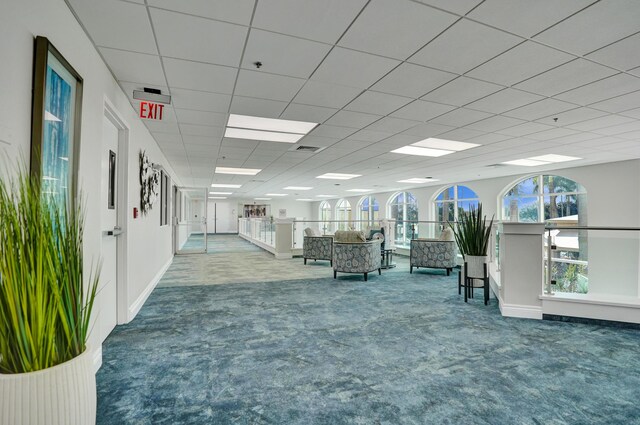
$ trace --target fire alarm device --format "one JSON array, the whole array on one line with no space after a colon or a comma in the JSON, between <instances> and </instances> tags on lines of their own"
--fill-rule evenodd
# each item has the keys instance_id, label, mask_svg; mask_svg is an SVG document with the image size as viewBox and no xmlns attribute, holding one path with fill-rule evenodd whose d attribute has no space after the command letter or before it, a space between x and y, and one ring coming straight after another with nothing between
<instances>
[{"instance_id":1,"label":"fire alarm device","mask_svg":"<svg viewBox=\"0 0 640 425\"><path fill-rule=\"evenodd\" d=\"M138 216L138 209L139 208L135 207L133 209L133 217L135 220Z\"/></svg>"}]
</instances>

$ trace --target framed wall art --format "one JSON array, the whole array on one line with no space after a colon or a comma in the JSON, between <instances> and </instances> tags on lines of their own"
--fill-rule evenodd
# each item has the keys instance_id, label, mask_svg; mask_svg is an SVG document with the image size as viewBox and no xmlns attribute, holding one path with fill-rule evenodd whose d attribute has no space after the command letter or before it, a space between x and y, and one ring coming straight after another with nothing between
<instances>
[{"instance_id":1,"label":"framed wall art","mask_svg":"<svg viewBox=\"0 0 640 425\"><path fill-rule=\"evenodd\" d=\"M77 175L79 157L81 113L83 79L50 42L46 37L37 36L35 42L32 113L32 133L30 166L32 174L40 179L42 192L50 195L61 202L75 203L78 188Z\"/></svg>"}]
</instances>

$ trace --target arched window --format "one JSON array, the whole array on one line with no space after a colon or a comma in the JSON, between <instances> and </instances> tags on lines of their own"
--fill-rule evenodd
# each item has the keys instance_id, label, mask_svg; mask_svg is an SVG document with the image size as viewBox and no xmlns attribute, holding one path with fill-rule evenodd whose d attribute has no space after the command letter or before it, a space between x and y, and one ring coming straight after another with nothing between
<instances>
[{"instance_id":1,"label":"arched window","mask_svg":"<svg viewBox=\"0 0 640 425\"><path fill-rule=\"evenodd\" d=\"M348 230L352 219L352 212L351 205L346 199L342 199L337 202L336 208L336 220L338 220L337 226L337 230Z\"/></svg>"},{"instance_id":2,"label":"arched window","mask_svg":"<svg viewBox=\"0 0 640 425\"><path fill-rule=\"evenodd\" d=\"M359 228L364 229L368 226L372 226L375 222L379 220L379 204L375 197L370 196L366 196L361 199L358 204L358 212Z\"/></svg>"},{"instance_id":3,"label":"arched window","mask_svg":"<svg viewBox=\"0 0 640 425\"><path fill-rule=\"evenodd\" d=\"M459 210L469 211L472 206L477 207L479 202L477 194L468 187L460 185L455 185L445 189L438 194L435 201L436 217L437 221L443 222L446 221L457 221L458 219Z\"/></svg>"},{"instance_id":4,"label":"arched window","mask_svg":"<svg viewBox=\"0 0 640 425\"><path fill-rule=\"evenodd\" d=\"M331 222L330 224L331 216L331 206L328 201L322 201L319 207L319 215L321 223L320 224L321 230L325 233L330 230Z\"/></svg>"},{"instance_id":5,"label":"arched window","mask_svg":"<svg viewBox=\"0 0 640 425\"><path fill-rule=\"evenodd\" d=\"M399 192L389 200L388 207L388 213L387 215L390 219L395 220L394 235L396 245L408 247L412 238L418 237L418 226L411 223L418 220L418 208L415 196L409 192Z\"/></svg>"},{"instance_id":6,"label":"arched window","mask_svg":"<svg viewBox=\"0 0 640 425\"><path fill-rule=\"evenodd\" d=\"M586 216L586 191L582 185L568 178L552 175L537 175L521 180L505 192L502 201L502 217L503 221L524 222L541 222L558 219L565 218L564 222L570 221L569 217L574 217L576 224L581 214Z\"/></svg>"}]
</instances>

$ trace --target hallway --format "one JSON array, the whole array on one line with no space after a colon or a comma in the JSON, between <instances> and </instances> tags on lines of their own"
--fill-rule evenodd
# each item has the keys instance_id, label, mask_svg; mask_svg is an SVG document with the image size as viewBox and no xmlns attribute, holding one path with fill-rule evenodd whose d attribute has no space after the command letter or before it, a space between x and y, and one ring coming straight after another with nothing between
<instances>
[{"instance_id":1,"label":"hallway","mask_svg":"<svg viewBox=\"0 0 640 425\"><path fill-rule=\"evenodd\" d=\"M640 374L634 364L640 344L635 330L566 323L502 318L494 301L486 308L479 297L465 305L456 290L456 278L426 271L410 274L403 265L363 283L361 276L343 276L334 281L329 265L302 266L302 259L276 260L269 254L242 248L246 242L227 235L214 242L237 252L215 252L205 255L178 257L135 320L117 328L104 344L104 363L98 374L98 424L222 424L239 423L256 424L429 423L632 423L640 414L634 395L640 383Z\"/></svg>"}]
</instances>

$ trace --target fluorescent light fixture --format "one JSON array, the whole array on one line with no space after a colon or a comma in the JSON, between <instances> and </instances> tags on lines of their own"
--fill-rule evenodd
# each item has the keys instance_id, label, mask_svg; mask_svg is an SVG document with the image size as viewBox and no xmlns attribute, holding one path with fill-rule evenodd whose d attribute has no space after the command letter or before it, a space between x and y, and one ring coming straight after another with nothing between
<instances>
[{"instance_id":1,"label":"fluorescent light fixture","mask_svg":"<svg viewBox=\"0 0 640 425\"><path fill-rule=\"evenodd\" d=\"M262 197L258 198L254 198L254 200L271 200L271 198L267 198Z\"/></svg>"},{"instance_id":2,"label":"fluorescent light fixture","mask_svg":"<svg viewBox=\"0 0 640 425\"><path fill-rule=\"evenodd\" d=\"M227 197L214 196L210 196L207 198L212 199L227 199Z\"/></svg>"},{"instance_id":3,"label":"fluorescent light fixture","mask_svg":"<svg viewBox=\"0 0 640 425\"><path fill-rule=\"evenodd\" d=\"M326 194L324 195L320 194L322 195L318 195L315 197L324 198L332 198L337 196L334 195L326 195Z\"/></svg>"},{"instance_id":4,"label":"fluorescent light fixture","mask_svg":"<svg viewBox=\"0 0 640 425\"><path fill-rule=\"evenodd\" d=\"M363 193L372 191L372 189L350 189L345 191L350 192L352 192Z\"/></svg>"},{"instance_id":5,"label":"fluorescent light fixture","mask_svg":"<svg viewBox=\"0 0 640 425\"><path fill-rule=\"evenodd\" d=\"M398 181L396 182L400 183L421 184L431 182L439 181L438 179L426 178L411 178L407 179Z\"/></svg>"},{"instance_id":6,"label":"fluorescent light fixture","mask_svg":"<svg viewBox=\"0 0 640 425\"><path fill-rule=\"evenodd\" d=\"M289 133L306 134L314 128L318 123L268 118L233 114L231 113L226 127L232 127L248 129L271 131Z\"/></svg>"},{"instance_id":7,"label":"fluorescent light fixture","mask_svg":"<svg viewBox=\"0 0 640 425\"><path fill-rule=\"evenodd\" d=\"M282 189L287 190L297 190L304 191L314 189L311 187L305 187L293 186L289 186Z\"/></svg>"},{"instance_id":8,"label":"fluorescent light fixture","mask_svg":"<svg viewBox=\"0 0 640 425\"><path fill-rule=\"evenodd\" d=\"M224 137L228 138L247 139L252 140L267 141L289 143L296 143L305 135L302 134L283 133L235 128L227 127L225 131Z\"/></svg>"},{"instance_id":9,"label":"fluorescent light fixture","mask_svg":"<svg viewBox=\"0 0 640 425\"><path fill-rule=\"evenodd\" d=\"M545 155L527 158L530 160L555 163L562 162L578 160L583 158L568 156L552 154Z\"/></svg>"},{"instance_id":10,"label":"fluorescent light fixture","mask_svg":"<svg viewBox=\"0 0 640 425\"><path fill-rule=\"evenodd\" d=\"M313 199L307 198L303 198L299 199L296 199L296 201L313 201Z\"/></svg>"},{"instance_id":11,"label":"fluorescent light fixture","mask_svg":"<svg viewBox=\"0 0 640 425\"><path fill-rule=\"evenodd\" d=\"M213 191L208 193L211 195L230 195L233 193L231 192L221 192Z\"/></svg>"},{"instance_id":12,"label":"fluorescent light fixture","mask_svg":"<svg viewBox=\"0 0 640 425\"><path fill-rule=\"evenodd\" d=\"M350 174L334 173L326 173L324 174L316 177L316 178L325 179L346 180L353 179L351 178L361 177L361 175Z\"/></svg>"},{"instance_id":13,"label":"fluorescent light fixture","mask_svg":"<svg viewBox=\"0 0 640 425\"><path fill-rule=\"evenodd\" d=\"M527 166L529 167L545 165L549 164L549 162L538 161L530 159L517 159L519 160L515 160L503 162L503 164L513 165L520 166Z\"/></svg>"},{"instance_id":14,"label":"fluorescent light fixture","mask_svg":"<svg viewBox=\"0 0 640 425\"><path fill-rule=\"evenodd\" d=\"M281 197L288 196L287 194L271 193L264 194L267 196L277 197Z\"/></svg>"},{"instance_id":15,"label":"fluorescent light fixture","mask_svg":"<svg viewBox=\"0 0 640 425\"><path fill-rule=\"evenodd\" d=\"M412 155L418 156L437 157L454 153L454 151L437 149L427 148L415 146L406 146L390 151L393 153Z\"/></svg>"},{"instance_id":16,"label":"fluorescent light fixture","mask_svg":"<svg viewBox=\"0 0 640 425\"><path fill-rule=\"evenodd\" d=\"M211 187L218 188L239 188L243 185L237 184L224 184L215 183L211 184Z\"/></svg>"},{"instance_id":17,"label":"fluorescent light fixture","mask_svg":"<svg viewBox=\"0 0 640 425\"><path fill-rule=\"evenodd\" d=\"M215 167L215 174L222 174L245 175L255 175L262 171L261 169L240 168L226 167Z\"/></svg>"},{"instance_id":18,"label":"fluorescent light fixture","mask_svg":"<svg viewBox=\"0 0 640 425\"><path fill-rule=\"evenodd\" d=\"M479 144L468 143L464 142L454 141L443 139L432 138L428 138L421 141L412 144L412 146L415 146L427 148L443 149L445 150L460 151L480 146Z\"/></svg>"}]
</instances>

